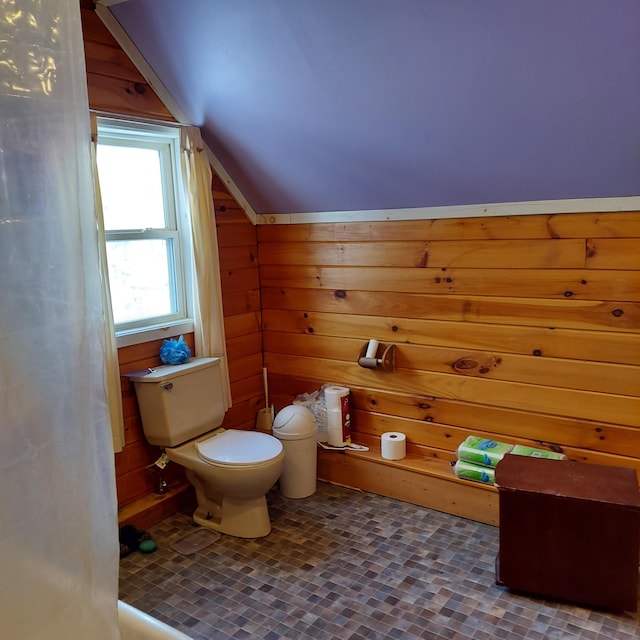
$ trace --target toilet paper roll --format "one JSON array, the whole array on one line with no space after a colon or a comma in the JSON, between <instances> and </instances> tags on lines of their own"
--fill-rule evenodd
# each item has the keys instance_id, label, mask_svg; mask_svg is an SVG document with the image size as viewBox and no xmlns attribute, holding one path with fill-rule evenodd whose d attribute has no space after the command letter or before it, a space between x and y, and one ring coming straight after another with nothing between
<instances>
[{"instance_id":1,"label":"toilet paper roll","mask_svg":"<svg viewBox=\"0 0 640 640\"><path fill-rule=\"evenodd\" d=\"M398 460L403 459L406 455L406 438L405 434L398 432L384 432L381 437L381 454L384 459L393 460Z\"/></svg>"},{"instance_id":2,"label":"toilet paper roll","mask_svg":"<svg viewBox=\"0 0 640 640\"><path fill-rule=\"evenodd\" d=\"M376 358L378 349L379 343L376 339L370 339L366 350L365 357L368 358Z\"/></svg>"},{"instance_id":3,"label":"toilet paper roll","mask_svg":"<svg viewBox=\"0 0 640 640\"><path fill-rule=\"evenodd\" d=\"M325 388L324 391L325 401L327 410L336 409L340 409L342 406L342 398L349 395L350 390L348 388L335 385L332 385Z\"/></svg>"}]
</instances>

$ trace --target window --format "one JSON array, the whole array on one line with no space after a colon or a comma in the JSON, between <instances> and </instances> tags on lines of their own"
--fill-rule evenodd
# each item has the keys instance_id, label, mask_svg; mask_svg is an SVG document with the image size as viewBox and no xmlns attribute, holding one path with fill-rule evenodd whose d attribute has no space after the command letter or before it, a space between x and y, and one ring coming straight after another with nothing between
<instances>
[{"instance_id":1,"label":"window","mask_svg":"<svg viewBox=\"0 0 640 640\"><path fill-rule=\"evenodd\" d=\"M179 134L176 128L155 125L123 122L98 118L97 161L105 230L111 299L118 347L194 330L191 315L191 249L189 219L182 196L179 162Z\"/></svg>"}]
</instances>

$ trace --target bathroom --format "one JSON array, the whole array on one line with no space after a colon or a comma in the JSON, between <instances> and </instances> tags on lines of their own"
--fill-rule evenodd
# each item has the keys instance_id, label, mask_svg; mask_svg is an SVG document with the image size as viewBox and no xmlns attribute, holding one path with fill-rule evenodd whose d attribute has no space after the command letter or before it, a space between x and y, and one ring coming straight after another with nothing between
<instances>
[{"instance_id":1,"label":"bathroom","mask_svg":"<svg viewBox=\"0 0 640 640\"><path fill-rule=\"evenodd\" d=\"M517 208L510 216L430 221L368 222L254 226L219 177L214 179L227 351L233 403L222 426L252 430L257 412L264 404L262 369L268 367L271 399L279 408L328 380L354 387L354 440L374 447L383 431L407 432L411 454L433 462L434 473L417 473L400 465L389 466L364 458L320 454L319 474L322 479L495 525L495 495L483 488L463 487L442 475L458 444L471 432L487 433L499 439L557 445L572 459L639 468L640 448L637 443L638 316L637 253L631 250L640 235L640 215L636 211L603 213L595 206L569 213L523 215ZM193 496L179 469L167 467L168 493L157 499L157 475L148 471L159 452L144 441L133 387L123 377L122 386L126 446L114 456L120 523L133 522L146 530L175 515ZM170 121L172 116L86 3L81 3L90 107L98 111ZM355 361L368 337L398 345L395 373L360 370ZM158 364L160 341L121 348L119 357L122 374ZM346 243L359 246L366 257L340 272ZM476 260L461 258L462 241L478 241ZM576 283L562 280L564 270L578 269ZM493 281L478 271L483 267L501 275ZM443 276L426 281L434 269ZM185 335L193 349L193 334Z\"/></svg>"}]
</instances>

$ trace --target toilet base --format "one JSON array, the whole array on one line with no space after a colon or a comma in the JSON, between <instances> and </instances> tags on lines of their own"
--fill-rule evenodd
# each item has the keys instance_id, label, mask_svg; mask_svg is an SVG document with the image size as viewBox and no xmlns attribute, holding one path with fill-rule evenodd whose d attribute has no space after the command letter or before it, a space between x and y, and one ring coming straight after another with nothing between
<instances>
[{"instance_id":1,"label":"toilet base","mask_svg":"<svg viewBox=\"0 0 640 640\"><path fill-rule=\"evenodd\" d=\"M237 537L248 538L256 538L263 537L269 534L271 530L271 524L268 511L266 497L263 496L259 498L244 500L236 500L227 497L223 499L222 504L216 509L216 513L211 513L202 507L198 506L193 515L194 522L200 525L221 533Z\"/></svg>"}]
</instances>

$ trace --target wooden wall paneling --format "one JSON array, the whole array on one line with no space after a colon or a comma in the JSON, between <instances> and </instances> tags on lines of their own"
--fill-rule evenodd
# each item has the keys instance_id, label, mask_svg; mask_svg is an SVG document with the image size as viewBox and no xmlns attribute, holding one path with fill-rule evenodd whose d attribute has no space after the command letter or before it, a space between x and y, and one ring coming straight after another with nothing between
<instances>
[{"instance_id":1,"label":"wooden wall paneling","mask_svg":"<svg viewBox=\"0 0 640 640\"><path fill-rule=\"evenodd\" d=\"M225 269L230 270L255 268L257 264L257 245L252 246L230 247L224 247L219 250L220 264L225 266Z\"/></svg>"},{"instance_id":2,"label":"wooden wall paneling","mask_svg":"<svg viewBox=\"0 0 640 640\"><path fill-rule=\"evenodd\" d=\"M92 74L137 82L144 82L143 78L124 52L118 46L111 36L105 38L103 32L98 32L98 25L92 25L94 30L92 34L85 31L84 49L87 72ZM93 12L88 12L99 21ZM93 36L95 40L89 40Z\"/></svg>"},{"instance_id":3,"label":"wooden wall paneling","mask_svg":"<svg viewBox=\"0 0 640 640\"><path fill-rule=\"evenodd\" d=\"M96 14L92 10L81 8L81 14L84 42L89 104L92 109L120 115L135 115L169 121L174 121L173 117L144 78L122 50Z\"/></svg>"},{"instance_id":4,"label":"wooden wall paneling","mask_svg":"<svg viewBox=\"0 0 640 640\"><path fill-rule=\"evenodd\" d=\"M430 371L444 373L456 373L461 375L606 393L634 396L640 396L640 367L589 361L588 354L583 354L583 360L553 359L507 353L415 345L403 343L396 349L395 363L398 368ZM356 361L364 342L362 338L325 336L315 331L311 334L290 334L283 332L264 332L264 350L292 355L319 357L349 361Z\"/></svg>"},{"instance_id":5,"label":"wooden wall paneling","mask_svg":"<svg viewBox=\"0 0 640 640\"><path fill-rule=\"evenodd\" d=\"M255 372L262 371L262 352L257 352L230 361L229 366L229 372L231 383L247 377L247 372Z\"/></svg>"},{"instance_id":6,"label":"wooden wall paneling","mask_svg":"<svg viewBox=\"0 0 640 640\"><path fill-rule=\"evenodd\" d=\"M115 39L104 25L93 9L86 7L81 7L81 17L84 45L86 49L92 43L99 43L107 45L113 49L121 52L124 57L123 65L131 66L134 70L136 68L120 48ZM108 57L103 54L95 60L99 61L104 58L108 60Z\"/></svg>"},{"instance_id":7,"label":"wooden wall paneling","mask_svg":"<svg viewBox=\"0 0 640 640\"><path fill-rule=\"evenodd\" d=\"M232 382L231 387L233 400L235 408L238 402L242 402L257 403L258 408L264 407L264 390L262 368L259 374L256 373ZM226 421L223 426L227 425ZM255 423L255 413L254 418Z\"/></svg>"},{"instance_id":8,"label":"wooden wall paneling","mask_svg":"<svg viewBox=\"0 0 640 640\"><path fill-rule=\"evenodd\" d=\"M256 243L255 230L249 223L243 225L232 223L226 224L218 224L217 230L218 234L218 244L220 248L245 246Z\"/></svg>"},{"instance_id":9,"label":"wooden wall paneling","mask_svg":"<svg viewBox=\"0 0 640 640\"><path fill-rule=\"evenodd\" d=\"M523 240L414 241L390 242L321 242L308 243L274 242L261 246L260 265L306 265L410 267L426 268L431 267L486 268L526 268L530 269L545 268L574 269L585 267L585 241L581 239L529 239Z\"/></svg>"},{"instance_id":10,"label":"wooden wall paneling","mask_svg":"<svg viewBox=\"0 0 640 640\"><path fill-rule=\"evenodd\" d=\"M383 291L417 293L452 293L462 295L489 296L545 297L556 299L569 298L591 300L611 300L633 302L640 302L640 272L627 270L601 271L581 269L474 269L358 267L267 265L261 271L261 281L264 286L274 287L317 288L340 290L355 289L369 291Z\"/></svg>"},{"instance_id":11,"label":"wooden wall paneling","mask_svg":"<svg viewBox=\"0 0 640 640\"><path fill-rule=\"evenodd\" d=\"M232 361L249 356L262 353L262 338L261 333L257 332L227 339L226 343L227 347L227 356L231 362Z\"/></svg>"},{"instance_id":12,"label":"wooden wall paneling","mask_svg":"<svg viewBox=\"0 0 640 640\"><path fill-rule=\"evenodd\" d=\"M263 324L265 331L279 330L295 333L339 336L349 338L360 336L362 341L372 337L385 342L416 344L477 350L497 350L502 353L514 353L539 357L563 358L632 364L640 363L640 346L637 333L590 332L550 327L544 328L458 322L435 321L400 317L314 313L302 311L286 312L278 310L264 310L263 315Z\"/></svg>"},{"instance_id":13,"label":"wooden wall paneling","mask_svg":"<svg viewBox=\"0 0 640 640\"><path fill-rule=\"evenodd\" d=\"M259 276L257 268L236 269L230 268L223 268L221 263L221 281L223 294L229 292L234 292L244 290L259 290Z\"/></svg>"},{"instance_id":14,"label":"wooden wall paneling","mask_svg":"<svg viewBox=\"0 0 640 640\"><path fill-rule=\"evenodd\" d=\"M427 394L410 394L385 390L352 386L350 398L354 416L353 424L355 432L366 433L360 424L363 413L374 413L392 420L398 418L414 420L429 429L434 428L442 430L441 441L450 443L442 449L454 451L464 438L458 439L453 435L462 433L461 429L467 429L471 433L489 433L497 440L511 442L516 438L529 441L530 446L540 446L563 452L567 448L574 450L573 457L578 460L587 455L583 450L598 451L629 458L640 458L640 429L609 423L536 413L431 396ZM270 377L270 392L278 409L290 404L298 394L311 392L330 380L323 377L319 379L299 378L293 379L289 376L273 373ZM455 431L448 431L448 427L454 427Z\"/></svg>"},{"instance_id":15,"label":"wooden wall paneling","mask_svg":"<svg viewBox=\"0 0 640 640\"><path fill-rule=\"evenodd\" d=\"M391 312L398 317L416 319L488 323L502 325L589 329L640 332L640 304L615 301L589 301L564 298L560 300L515 297L463 296L452 294L421 294L402 292L387 292L290 288L282 287L262 287L261 294L264 308L271 310L296 310L306 312L336 312L344 316L353 315L385 316Z\"/></svg>"},{"instance_id":16,"label":"wooden wall paneling","mask_svg":"<svg viewBox=\"0 0 640 640\"><path fill-rule=\"evenodd\" d=\"M617 212L566 214L558 214L549 216L549 225L551 232L551 237L610 238L640 238L640 211L633 212Z\"/></svg>"},{"instance_id":17,"label":"wooden wall paneling","mask_svg":"<svg viewBox=\"0 0 640 640\"><path fill-rule=\"evenodd\" d=\"M256 228L247 219L218 176L214 174L212 184L218 239L228 360L233 405L224 418L223 426L229 428L254 429L257 411L263 406L262 365L263 367L260 290Z\"/></svg>"},{"instance_id":18,"label":"wooden wall paneling","mask_svg":"<svg viewBox=\"0 0 640 640\"><path fill-rule=\"evenodd\" d=\"M247 247L257 251L257 230L248 220L245 214L226 189L217 175L214 172L212 183L218 240L221 256L225 249L232 247ZM231 207L230 202L236 206Z\"/></svg>"},{"instance_id":19,"label":"wooden wall paneling","mask_svg":"<svg viewBox=\"0 0 640 640\"><path fill-rule=\"evenodd\" d=\"M238 316L250 312L259 313L260 309L260 292L257 288L252 290L230 291L223 296L223 305L225 317Z\"/></svg>"},{"instance_id":20,"label":"wooden wall paneling","mask_svg":"<svg viewBox=\"0 0 640 640\"><path fill-rule=\"evenodd\" d=\"M234 315L225 315L225 334L227 339L247 335L253 333L260 332L261 320L261 314L258 312L250 312Z\"/></svg>"},{"instance_id":21,"label":"wooden wall paneling","mask_svg":"<svg viewBox=\"0 0 640 640\"><path fill-rule=\"evenodd\" d=\"M640 239L636 238L591 238L587 240L586 263L586 267L592 269L631 269L640 270Z\"/></svg>"},{"instance_id":22,"label":"wooden wall paneling","mask_svg":"<svg viewBox=\"0 0 640 640\"><path fill-rule=\"evenodd\" d=\"M348 386L374 387L412 393L427 392L435 396L522 410L564 416L573 416L581 419L608 422L630 426L640 426L640 398L502 381L476 378L454 374L446 374L397 368L393 373L363 369L355 363L264 352L265 364L270 371L282 374L287 372L292 376L316 379L329 370L335 382Z\"/></svg>"}]
</instances>

